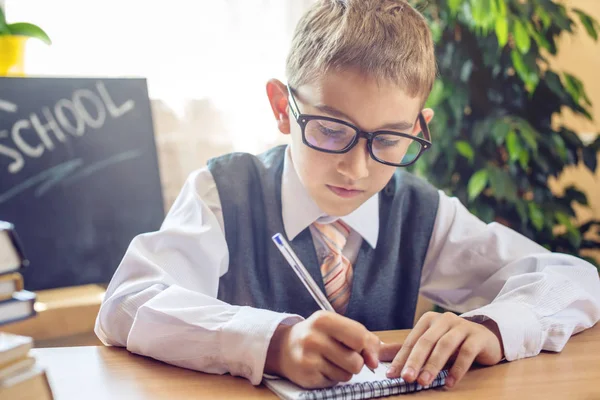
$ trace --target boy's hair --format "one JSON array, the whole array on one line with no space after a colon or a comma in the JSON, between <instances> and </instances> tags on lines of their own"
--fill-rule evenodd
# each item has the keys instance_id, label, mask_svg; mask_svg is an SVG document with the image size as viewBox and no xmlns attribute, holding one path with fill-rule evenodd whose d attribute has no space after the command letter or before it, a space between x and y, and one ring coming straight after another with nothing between
<instances>
[{"instance_id":1,"label":"boy's hair","mask_svg":"<svg viewBox=\"0 0 600 400\"><path fill-rule=\"evenodd\" d=\"M436 66L433 41L429 27L424 17L404 0L317 0L299 22L296 28L287 60L286 71L289 85L295 87L314 82L330 69L336 71L348 69L356 70L367 77L375 79L379 82L391 82L396 84L412 97L421 97L424 102L430 92L436 76Z\"/></svg>"}]
</instances>

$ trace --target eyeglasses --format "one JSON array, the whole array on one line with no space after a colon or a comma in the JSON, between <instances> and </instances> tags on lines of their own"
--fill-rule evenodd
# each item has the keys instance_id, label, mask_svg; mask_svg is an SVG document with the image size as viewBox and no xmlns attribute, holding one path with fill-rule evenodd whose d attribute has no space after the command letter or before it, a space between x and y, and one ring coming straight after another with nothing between
<instances>
[{"instance_id":1,"label":"eyeglasses","mask_svg":"<svg viewBox=\"0 0 600 400\"><path fill-rule=\"evenodd\" d=\"M422 153L430 148L432 144L429 130L423 114L419 112L418 119L422 130L417 136L393 131L386 131L366 132L347 122L339 119L324 116L301 114L291 88L287 86L292 101L290 103L290 109L301 129L303 143L309 147L322 152L340 154L348 152L358 143L360 138L365 138L367 142L367 147L372 158L381 163L392 166L403 167L411 165L420 157Z\"/></svg>"}]
</instances>

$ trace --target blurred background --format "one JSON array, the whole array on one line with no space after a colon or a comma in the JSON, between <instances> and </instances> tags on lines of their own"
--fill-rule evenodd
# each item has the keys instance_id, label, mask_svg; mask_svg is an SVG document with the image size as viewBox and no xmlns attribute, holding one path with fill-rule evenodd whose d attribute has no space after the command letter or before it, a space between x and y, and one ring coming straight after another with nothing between
<instances>
[{"instance_id":1,"label":"blurred background","mask_svg":"<svg viewBox=\"0 0 600 400\"><path fill-rule=\"evenodd\" d=\"M208 158L232 151L260 152L285 139L278 134L267 100L265 86L268 79L275 77L284 81L285 57L296 21L311 2L307 0L229 0L192 2L180 0L170 2L126 0L109 0L98 3L70 0L5 0L7 19L15 21L31 21L42 27L53 40L51 47L32 39L28 44L25 70L28 75L75 76L139 76L147 78L153 113L166 205L170 206L188 173L204 165Z\"/></svg>"},{"instance_id":2,"label":"blurred background","mask_svg":"<svg viewBox=\"0 0 600 400\"><path fill-rule=\"evenodd\" d=\"M584 257L597 265L600 261L600 171L597 167L600 148L600 80L596 77L600 68L600 0L431 0L414 3L430 22L435 40L440 75L427 104L437 111L431 129L435 147L411 169L448 193L457 196L485 222L498 221L516 229L550 249ZM78 0L0 0L9 22L26 21L40 26L52 40L51 46L34 38L27 40L21 74L32 77L141 77L147 79L165 212L170 207L189 173L203 166L209 158L233 151L258 153L287 140L277 130L266 98L265 85L270 77L285 81L285 60L295 24L312 0L280 0L160 1L112 0L93 2ZM68 295L51 292L49 303L79 297L86 308L61 317L70 331L43 327L43 332L21 324L6 329L38 336L42 345L79 344L78 338L65 342L61 337L85 334L103 292L100 285L90 289L69 288Z\"/></svg>"}]
</instances>

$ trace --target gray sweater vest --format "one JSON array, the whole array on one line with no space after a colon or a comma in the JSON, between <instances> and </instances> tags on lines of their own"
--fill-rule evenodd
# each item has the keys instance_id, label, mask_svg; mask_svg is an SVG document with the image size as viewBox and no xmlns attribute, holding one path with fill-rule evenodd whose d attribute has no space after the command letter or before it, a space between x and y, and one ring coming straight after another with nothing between
<instances>
[{"instance_id":1,"label":"gray sweater vest","mask_svg":"<svg viewBox=\"0 0 600 400\"><path fill-rule=\"evenodd\" d=\"M258 156L245 153L233 153L209 160L208 167L214 177L222 206L225 233L229 254L228 272L220 279L218 298L228 303L296 314L307 317L319 308L270 238L279 232L285 235L282 217L281 186L285 147L280 145ZM379 195L380 221L378 243L374 250L364 239L355 262L352 289L346 316L363 324L371 331L412 328L423 265L437 212L439 199L437 191L427 183L399 169ZM307 228L289 243L325 294L324 286L310 230Z\"/></svg>"}]
</instances>

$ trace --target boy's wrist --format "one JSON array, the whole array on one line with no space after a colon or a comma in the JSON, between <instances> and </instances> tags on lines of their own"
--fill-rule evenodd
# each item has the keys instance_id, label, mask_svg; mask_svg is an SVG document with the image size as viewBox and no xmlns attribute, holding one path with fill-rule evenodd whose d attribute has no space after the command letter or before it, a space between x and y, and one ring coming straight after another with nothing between
<instances>
[{"instance_id":1,"label":"boy's wrist","mask_svg":"<svg viewBox=\"0 0 600 400\"><path fill-rule=\"evenodd\" d=\"M268 348L265 362L264 373L274 375L281 376L281 364L283 344L292 326L287 324L279 324L276 329L271 338Z\"/></svg>"},{"instance_id":2,"label":"boy's wrist","mask_svg":"<svg viewBox=\"0 0 600 400\"><path fill-rule=\"evenodd\" d=\"M482 325L492 332L497 338L499 342L502 355L502 359L501 361L505 360L504 347L504 346L501 333L499 328L497 324L494 320L490 319L486 319L478 324Z\"/></svg>"}]
</instances>

